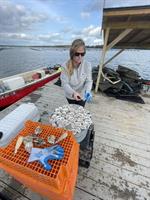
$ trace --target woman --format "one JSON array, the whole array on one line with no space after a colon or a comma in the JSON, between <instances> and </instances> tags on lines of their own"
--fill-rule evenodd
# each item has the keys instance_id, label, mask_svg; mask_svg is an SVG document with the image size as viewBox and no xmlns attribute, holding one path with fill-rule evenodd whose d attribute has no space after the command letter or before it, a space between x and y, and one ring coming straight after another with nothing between
<instances>
[{"instance_id":1,"label":"woman","mask_svg":"<svg viewBox=\"0 0 150 200\"><path fill-rule=\"evenodd\" d=\"M84 107L87 100L87 102L91 101L92 97L91 93L92 83L92 73L91 64L83 59L86 52L85 45L84 41L81 39L78 39L74 40L70 48L70 59L64 64L62 73L61 74L61 79L65 94L69 104L76 104L80 105Z\"/></svg>"}]
</instances>

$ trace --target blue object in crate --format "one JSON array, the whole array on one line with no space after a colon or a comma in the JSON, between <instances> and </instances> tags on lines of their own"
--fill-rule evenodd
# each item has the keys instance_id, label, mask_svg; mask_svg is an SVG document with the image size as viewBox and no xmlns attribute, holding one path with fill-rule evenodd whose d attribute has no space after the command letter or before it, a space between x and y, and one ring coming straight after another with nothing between
<instances>
[{"instance_id":1,"label":"blue object in crate","mask_svg":"<svg viewBox=\"0 0 150 200\"><path fill-rule=\"evenodd\" d=\"M54 145L56 146L48 147L43 149L39 148L32 148L32 150L30 156L28 160L28 162L38 161L42 163L43 164L45 169L47 170L51 170L52 167L51 166L48 162L48 160L59 160L63 158L64 156L64 149L59 145Z\"/></svg>"}]
</instances>

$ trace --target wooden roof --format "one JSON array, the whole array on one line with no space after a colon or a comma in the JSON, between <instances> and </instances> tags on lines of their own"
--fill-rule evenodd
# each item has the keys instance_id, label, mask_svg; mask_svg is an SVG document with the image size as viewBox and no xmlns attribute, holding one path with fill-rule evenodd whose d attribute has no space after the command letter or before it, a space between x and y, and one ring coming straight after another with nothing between
<instances>
[{"instance_id":1,"label":"wooden roof","mask_svg":"<svg viewBox=\"0 0 150 200\"><path fill-rule=\"evenodd\" d=\"M110 28L109 35L107 45L112 43L116 45L113 47L120 48L146 48L150 49L150 6L146 6L144 7L119 8L104 9L103 18L103 25L104 35L105 37L106 29ZM115 40L119 35L125 31L126 29L126 33L125 33L123 38L115 44Z\"/></svg>"}]
</instances>

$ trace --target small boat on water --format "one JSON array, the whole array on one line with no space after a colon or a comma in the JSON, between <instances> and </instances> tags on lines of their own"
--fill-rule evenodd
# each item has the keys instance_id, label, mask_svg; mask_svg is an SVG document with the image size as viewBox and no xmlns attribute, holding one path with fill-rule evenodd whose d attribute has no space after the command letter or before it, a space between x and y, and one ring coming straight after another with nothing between
<instances>
[{"instance_id":1,"label":"small boat on water","mask_svg":"<svg viewBox=\"0 0 150 200\"><path fill-rule=\"evenodd\" d=\"M1 110L9 106L22 98L35 90L40 87L60 76L61 70L61 69L60 65L56 65L52 68L41 68L31 71L4 78L0 79L0 110Z\"/></svg>"}]
</instances>

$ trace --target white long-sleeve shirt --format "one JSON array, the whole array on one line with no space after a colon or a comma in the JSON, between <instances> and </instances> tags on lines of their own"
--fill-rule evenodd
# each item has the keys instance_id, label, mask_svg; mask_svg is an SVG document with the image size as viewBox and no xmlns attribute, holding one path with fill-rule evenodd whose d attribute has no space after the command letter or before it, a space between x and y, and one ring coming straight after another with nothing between
<instances>
[{"instance_id":1,"label":"white long-sleeve shirt","mask_svg":"<svg viewBox=\"0 0 150 200\"><path fill-rule=\"evenodd\" d=\"M88 62L83 60L81 64L80 64L78 68L74 68L72 76L68 75L67 68L67 64L66 62L63 66L63 71L61 72L61 76L60 76L63 88L64 88L65 96L70 99L74 99L73 98L72 96L74 92L76 92L80 93L82 98L84 98L84 95L85 91L91 91L93 81L92 80L92 71L91 64Z\"/></svg>"}]
</instances>

